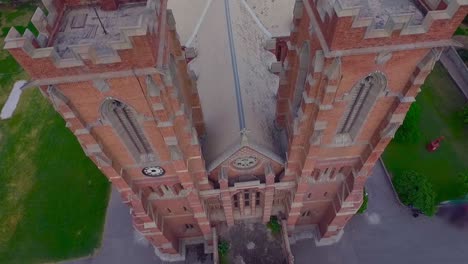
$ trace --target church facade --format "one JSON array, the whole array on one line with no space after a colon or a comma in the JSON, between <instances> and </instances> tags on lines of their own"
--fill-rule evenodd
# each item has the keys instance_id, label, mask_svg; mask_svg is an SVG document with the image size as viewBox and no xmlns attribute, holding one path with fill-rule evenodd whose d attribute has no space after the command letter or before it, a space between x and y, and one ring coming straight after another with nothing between
<instances>
[{"instance_id":1,"label":"church facade","mask_svg":"<svg viewBox=\"0 0 468 264\"><path fill-rule=\"evenodd\" d=\"M314 237L318 246L338 242L347 223L361 206L365 182L382 153L403 121L421 86L445 47L456 45L450 38L468 12L467 0L400 0L397 9L393 1L315 0L264 1L260 0L189 0L185 1L151 0L99 0L92 3L73 0L43 0L47 13L38 8L31 20L40 33L35 37L28 29L23 35L12 28L5 39L5 46L32 78L25 87L38 87L64 119L68 128L75 134L84 151L119 192L123 202L129 206L134 228L154 246L156 254L164 260L184 259L185 244L204 243L207 253L212 250L217 228L232 226L241 221L268 222L273 215L285 221L290 238Z\"/></svg>"}]
</instances>

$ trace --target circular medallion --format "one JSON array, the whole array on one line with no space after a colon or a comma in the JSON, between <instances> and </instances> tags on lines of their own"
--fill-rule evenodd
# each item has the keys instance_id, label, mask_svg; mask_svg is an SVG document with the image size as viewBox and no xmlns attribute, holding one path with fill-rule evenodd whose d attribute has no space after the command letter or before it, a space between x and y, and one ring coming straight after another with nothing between
<instances>
[{"instance_id":1,"label":"circular medallion","mask_svg":"<svg viewBox=\"0 0 468 264\"><path fill-rule=\"evenodd\" d=\"M249 169L257 165L258 161L258 159L254 156L246 156L244 157L240 157L234 160L232 164L235 168L240 169Z\"/></svg>"},{"instance_id":2,"label":"circular medallion","mask_svg":"<svg viewBox=\"0 0 468 264\"><path fill-rule=\"evenodd\" d=\"M149 167L145 167L142 171L143 174L150 177L157 177L162 176L165 174L165 170L162 167L158 166L151 166Z\"/></svg>"}]
</instances>

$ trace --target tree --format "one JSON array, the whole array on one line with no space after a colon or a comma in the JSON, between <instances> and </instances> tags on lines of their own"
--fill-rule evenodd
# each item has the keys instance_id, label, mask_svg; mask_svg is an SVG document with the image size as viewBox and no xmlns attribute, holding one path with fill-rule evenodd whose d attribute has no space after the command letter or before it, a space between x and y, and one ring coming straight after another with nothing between
<instances>
[{"instance_id":1,"label":"tree","mask_svg":"<svg viewBox=\"0 0 468 264\"><path fill-rule=\"evenodd\" d=\"M462 109L462 116L464 124L468 124L468 104L466 104Z\"/></svg>"},{"instance_id":2,"label":"tree","mask_svg":"<svg viewBox=\"0 0 468 264\"><path fill-rule=\"evenodd\" d=\"M406 205L410 205L420 210L425 214L429 216L434 215L435 211L435 192L433 191L433 187L430 181L424 176L415 171L404 171L403 173L395 175L393 179L393 183L401 201Z\"/></svg>"},{"instance_id":3,"label":"tree","mask_svg":"<svg viewBox=\"0 0 468 264\"><path fill-rule=\"evenodd\" d=\"M368 204L368 195L365 189L363 189L363 202L361 206L357 212L358 214L362 214L362 213L366 212Z\"/></svg>"},{"instance_id":4,"label":"tree","mask_svg":"<svg viewBox=\"0 0 468 264\"><path fill-rule=\"evenodd\" d=\"M394 140L400 143L416 143L420 136L419 126L418 126L420 118L420 113L421 111L419 106L417 103L413 103L410 107L408 112L403 123L398 130L395 135Z\"/></svg>"},{"instance_id":5,"label":"tree","mask_svg":"<svg viewBox=\"0 0 468 264\"><path fill-rule=\"evenodd\" d=\"M460 181L461 186L463 186L463 194L466 195L468 194L468 170L466 170L458 175L459 183Z\"/></svg>"}]
</instances>

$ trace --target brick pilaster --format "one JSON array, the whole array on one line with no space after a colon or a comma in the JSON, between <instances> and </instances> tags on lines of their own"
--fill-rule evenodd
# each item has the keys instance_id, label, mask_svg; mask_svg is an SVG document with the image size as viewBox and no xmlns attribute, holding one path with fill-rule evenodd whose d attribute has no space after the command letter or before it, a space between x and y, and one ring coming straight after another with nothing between
<instances>
[{"instance_id":1,"label":"brick pilaster","mask_svg":"<svg viewBox=\"0 0 468 264\"><path fill-rule=\"evenodd\" d=\"M221 171L220 175L220 180L219 180L221 192L221 199L226 220L228 227L230 227L234 225L233 211L232 204L231 195L228 188L228 183L227 176L225 173L224 167Z\"/></svg>"},{"instance_id":2,"label":"brick pilaster","mask_svg":"<svg viewBox=\"0 0 468 264\"><path fill-rule=\"evenodd\" d=\"M265 168L266 184L266 186L264 196L264 202L263 223L267 223L270 219L271 214L275 188L274 185L274 180L275 176L273 172L270 164L267 164Z\"/></svg>"},{"instance_id":3,"label":"brick pilaster","mask_svg":"<svg viewBox=\"0 0 468 264\"><path fill-rule=\"evenodd\" d=\"M252 212L253 215L255 215L256 209L256 191L254 190L253 189L250 193L249 197L250 199L250 205Z\"/></svg>"},{"instance_id":4,"label":"brick pilaster","mask_svg":"<svg viewBox=\"0 0 468 264\"><path fill-rule=\"evenodd\" d=\"M297 182L297 188L295 193L294 194L293 201L291 205L291 208L289 212L287 220L288 228L292 230L294 228L297 221L300 216L300 212L302 208L304 196L308 187L308 183L306 181L302 176Z\"/></svg>"},{"instance_id":5,"label":"brick pilaster","mask_svg":"<svg viewBox=\"0 0 468 264\"><path fill-rule=\"evenodd\" d=\"M239 203L240 214L242 217L245 213L244 208L245 210L244 206L245 208L244 192L242 191L238 193L239 197L238 195Z\"/></svg>"},{"instance_id":6,"label":"brick pilaster","mask_svg":"<svg viewBox=\"0 0 468 264\"><path fill-rule=\"evenodd\" d=\"M161 252L168 254L180 254L172 242L164 236L160 226L153 220L145 209L142 201L134 195L133 196L129 204L132 209L132 222L135 229L141 234L155 247Z\"/></svg>"}]
</instances>

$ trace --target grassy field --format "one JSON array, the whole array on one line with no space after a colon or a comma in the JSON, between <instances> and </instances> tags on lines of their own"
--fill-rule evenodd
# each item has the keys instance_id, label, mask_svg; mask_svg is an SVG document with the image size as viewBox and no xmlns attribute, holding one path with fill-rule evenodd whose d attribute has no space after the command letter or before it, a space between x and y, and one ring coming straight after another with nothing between
<instances>
[{"instance_id":1,"label":"grassy field","mask_svg":"<svg viewBox=\"0 0 468 264\"><path fill-rule=\"evenodd\" d=\"M455 35L457 35L468 36L468 26L464 24L461 24L456 30L454 34Z\"/></svg>"},{"instance_id":2,"label":"grassy field","mask_svg":"<svg viewBox=\"0 0 468 264\"><path fill-rule=\"evenodd\" d=\"M63 120L37 90L33 89L24 93L12 119L0 121L0 206L0 263L41 263L82 256L92 253L100 244L110 187L106 179L88 158L84 154L72 133L66 128ZM0 109L3 105L16 79L28 79L26 75L6 51L0 50ZM30 7L15 10L2 7L0 9L0 28L7 28L12 25L25 29L34 9ZM3 47L3 37L0 37L0 46Z\"/></svg>"},{"instance_id":3,"label":"grassy field","mask_svg":"<svg viewBox=\"0 0 468 264\"><path fill-rule=\"evenodd\" d=\"M422 92L418 96L415 103L419 105L421 110L421 116L419 122L419 127L422 135L416 144L400 144L393 141L385 151L383 156L385 164L392 174L397 174L409 169L415 170L428 177L433 184L436 194L436 202L457 198L463 194L456 175L468 167L468 127L463 124L459 113L466 100L441 64L437 64L433 71L429 76L422 88ZM444 136L445 140L441 143L441 147L435 153L430 153L425 150L425 144L440 136Z\"/></svg>"}]
</instances>

